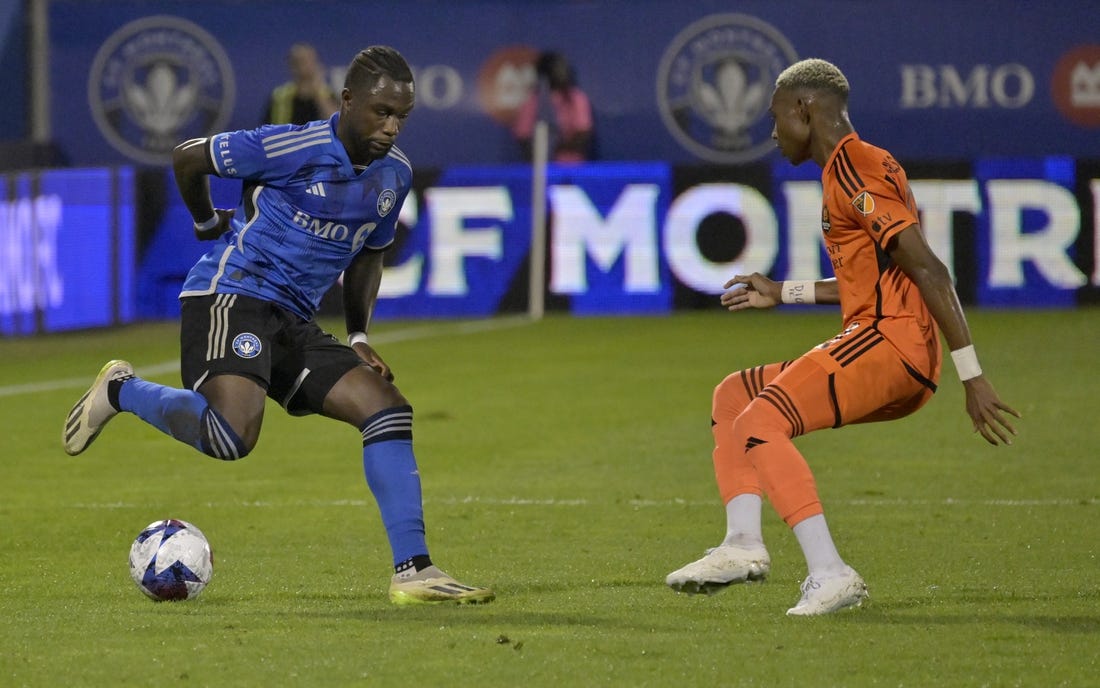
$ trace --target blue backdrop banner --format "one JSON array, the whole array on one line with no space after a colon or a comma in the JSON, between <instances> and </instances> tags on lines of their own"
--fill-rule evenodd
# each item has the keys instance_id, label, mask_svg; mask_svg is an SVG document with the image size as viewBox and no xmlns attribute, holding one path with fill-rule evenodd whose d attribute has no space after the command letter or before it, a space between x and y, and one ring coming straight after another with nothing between
<instances>
[{"instance_id":1,"label":"blue backdrop banner","mask_svg":"<svg viewBox=\"0 0 1100 688\"><path fill-rule=\"evenodd\" d=\"M800 57L822 57L837 63L852 81L851 115L862 136L890 149L900 160L971 159L981 156L1047 156L1100 157L1100 48L1095 3L1079 0L991 5L984 0L852 2L848 0L746 0L733 5L722 1L616 0L577 2L470 0L455 3L330 0L324 2L219 0L51 0L49 8L53 132L74 164L164 164L172 144L190 136L259 125L270 90L287 79L286 53L294 41L314 43L336 86L354 53L372 43L391 44L405 53L417 76L418 104L400 143L417 167L518 162L521 156L508 127L534 78L534 55L551 48L569 57L594 106L600 159L735 164L775 158L766 108L777 72Z\"/></svg>"},{"instance_id":2,"label":"blue backdrop banner","mask_svg":"<svg viewBox=\"0 0 1100 688\"><path fill-rule=\"evenodd\" d=\"M0 176L7 190L6 201L0 205L0 333L17 335L108 326L135 320L139 301L134 285L136 257L134 173L130 168L56 170Z\"/></svg>"},{"instance_id":3,"label":"blue backdrop banner","mask_svg":"<svg viewBox=\"0 0 1100 688\"><path fill-rule=\"evenodd\" d=\"M548 308L580 315L663 314L678 308L719 307L717 296L729 276L758 271L779 279L816 279L832 276L820 229L821 186L815 170L780 163L706 167L624 162L549 167L544 292ZM191 219L168 172L120 167L53 170L0 176L7 196L0 208L0 334L27 334L113 325L145 318L173 318L179 315L178 293L189 268L211 245L194 239ZM1097 300L1100 289L1100 163L1055 156L1040 158L982 158L972 164L927 164L908 170L924 233L931 246L953 272L963 301L989 306L1064 307ZM483 317L527 308L532 229L531 169L524 165L460 166L419 174L401 212L397 243L387 256L377 313L379 318ZM213 179L212 192L217 207L237 206L241 182ZM322 305L335 313L340 300L337 286Z\"/></svg>"},{"instance_id":4,"label":"blue backdrop banner","mask_svg":"<svg viewBox=\"0 0 1100 688\"><path fill-rule=\"evenodd\" d=\"M729 276L759 271L778 279L819 279L833 276L821 232L821 186L817 167L759 163L734 167L603 162L577 166L551 165L548 171L545 293L548 308L579 314L661 314L677 308L718 307L718 295ZM954 273L962 300L990 306L1070 306L1095 298L1100 281L1096 209L1100 207L1100 165L1060 157L979 159L975 164L922 165L908 171L927 241ZM478 317L527 308L532 214L531 171L525 165L461 166L418 174L401 214L396 246L389 252L376 315L381 318ZM143 192L141 197L170 199L155 215L162 218L144 252L137 279L143 316L174 317L178 312L177 294L187 269L208 246L192 238L191 221L168 175L161 175L162 192ZM239 183L216 179L213 189L218 206L234 206L239 198Z\"/></svg>"}]
</instances>

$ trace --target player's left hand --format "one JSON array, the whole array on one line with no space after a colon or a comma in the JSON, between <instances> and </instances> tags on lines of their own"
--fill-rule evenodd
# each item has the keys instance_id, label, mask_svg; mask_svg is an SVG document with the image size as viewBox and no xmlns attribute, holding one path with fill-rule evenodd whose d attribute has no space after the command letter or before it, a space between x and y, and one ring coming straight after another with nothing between
<instances>
[{"instance_id":1,"label":"player's left hand","mask_svg":"<svg viewBox=\"0 0 1100 688\"><path fill-rule=\"evenodd\" d=\"M391 369L372 347L368 344L364 342L358 342L351 347L366 364L377 372L388 381L392 382L394 379L394 375Z\"/></svg>"},{"instance_id":2,"label":"player's left hand","mask_svg":"<svg viewBox=\"0 0 1100 688\"><path fill-rule=\"evenodd\" d=\"M966 393L966 409L973 422L975 432L980 433L985 440L993 445L1003 444L1010 445L1017 432L1005 414L1020 418L1020 413L1005 404L999 398L990 382L982 375L963 382Z\"/></svg>"},{"instance_id":3,"label":"player's left hand","mask_svg":"<svg viewBox=\"0 0 1100 688\"><path fill-rule=\"evenodd\" d=\"M235 209L215 209L215 214L218 218L217 224L212 228L205 230L201 230L196 227L194 231L197 239L201 241L207 241L214 240L218 238L230 229L230 221L235 212Z\"/></svg>"},{"instance_id":4,"label":"player's left hand","mask_svg":"<svg viewBox=\"0 0 1100 688\"><path fill-rule=\"evenodd\" d=\"M720 303L730 311L736 311L751 308L772 308L781 302L781 284L759 273L754 273L750 275L737 275L733 277L724 284L724 288L728 290L721 295Z\"/></svg>"}]
</instances>

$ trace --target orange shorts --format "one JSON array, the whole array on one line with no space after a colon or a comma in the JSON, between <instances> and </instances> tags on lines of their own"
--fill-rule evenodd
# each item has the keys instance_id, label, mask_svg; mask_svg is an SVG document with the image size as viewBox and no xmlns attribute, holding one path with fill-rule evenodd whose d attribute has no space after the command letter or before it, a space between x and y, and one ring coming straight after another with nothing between
<instances>
[{"instance_id":1,"label":"orange shorts","mask_svg":"<svg viewBox=\"0 0 1100 688\"><path fill-rule=\"evenodd\" d=\"M764 380L766 387L759 395L776 406L793 427L792 437L823 428L895 419L911 414L925 404L936 390L939 366L935 366L931 380L905 360L897 349L873 326L856 323L842 333L818 346L784 367L779 365L765 366L769 379Z\"/></svg>"}]
</instances>

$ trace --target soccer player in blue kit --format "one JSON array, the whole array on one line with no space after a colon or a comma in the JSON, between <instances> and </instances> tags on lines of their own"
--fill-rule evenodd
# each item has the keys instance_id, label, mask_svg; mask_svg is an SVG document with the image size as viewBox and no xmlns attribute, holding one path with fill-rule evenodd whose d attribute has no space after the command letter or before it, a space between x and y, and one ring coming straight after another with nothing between
<instances>
[{"instance_id":1,"label":"soccer player in blue kit","mask_svg":"<svg viewBox=\"0 0 1100 688\"><path fill-rule=\"evenodd\" d=\"M319 414L355 425L362 433L364 473L378 504L393 554L394 571L388 594L393 604L490 602L495 594L487 588L462 584L432 564L426 544L420 480L412 447L412 407L394 384L390 369L366 339L382 275L383 253L394 241L398 214L411 186L412 172L408 158L393 145L415 103L413 75L402 55L388 46L372 46L358 53L347 70L339 111L330 118L301 125L272 125L186 141L174 149L173 164L180 195L195 220L194 230L200 239L221 239L189 272L181 293L181 372L184 390L141 380L126 361L110 361L68 415L62 436L66 452L74 456L84 451L117 412L126 411L213 458L232 461L246 456L257 444L267 395L293 415ZM347 346L321 330L314 320L321 298L343 273ZM243 180L241 205L234 210L212 208L208 175Z\"/></svg>"}]
</instances>

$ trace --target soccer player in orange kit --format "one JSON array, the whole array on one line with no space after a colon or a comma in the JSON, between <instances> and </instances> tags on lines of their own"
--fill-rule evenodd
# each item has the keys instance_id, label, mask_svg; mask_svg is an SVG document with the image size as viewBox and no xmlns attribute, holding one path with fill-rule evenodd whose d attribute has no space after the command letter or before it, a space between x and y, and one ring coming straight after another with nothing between
<instances>
[{"instance_id":1,"label":"soccer player in orange kit","mask_svg":"<svg viewBox=\"0 0 1100 688\"><path fill-rule=\"evenodd\" d=\"M792 528L807 561L808 574L801 587L801 598L786 614L797 616L825 614L860 604L868 594L862 577L839 556L827 526L812 473L791 439L822 428L901 418L921 408L936 390L942 359L939 337L941 329L966 392L966 408L976 430L991 444L1009 444L1016 431L1005 414L1020 415L1001 401L979 366L965 318L948 270L926 244L905 172L888 152L860 140L846 113L850 84L837 66L820 59L804 59L778 75L769 110L774 122L773 137L783 155L795 166L811 158L823 168L822 231L836 277L828 280L775 282L758 273L733 276L720 300L730 311L772 307L781 303L840 303L843 315L842 332L795 360L754 367L730 375L715 388L712 410L715 474L728 519L725 540L701 558L667 575L666 584L683 593L709 593L730 584L766 578L771 564L761 533L762 498L765 494L782 519Z\"/></svg>"}]
</instances>

